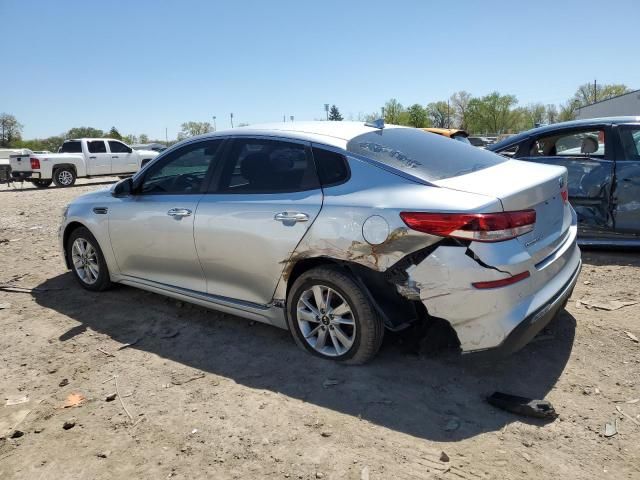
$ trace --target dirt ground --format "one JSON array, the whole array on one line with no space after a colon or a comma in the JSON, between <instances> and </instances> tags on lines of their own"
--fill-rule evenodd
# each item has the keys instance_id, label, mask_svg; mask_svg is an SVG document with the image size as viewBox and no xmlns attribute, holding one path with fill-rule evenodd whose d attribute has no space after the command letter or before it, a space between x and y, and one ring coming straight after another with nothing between
<instances>
[{"instance_id":1,"label":"dirt ground","mask_svg":"<svg viewBox=\"0 0 640 480\"><path fill-rule=\"evenodd\" d=\"M486 364L448 352L433 354L410 347L406 337L388 335L377 359L363 367L346 367L317 359L298 349L286 331L195 307L126 286L95 295L80 288L64 267L56 236L62 209L73 197L106 185L82 181L71 189L0 188L0 284L24 287L35 291L0 292L0 479L216 478L367 479L477 479L481 478L640 479L640 345L631 338L640 336L640 303L613 310L590 307L620 308L614 301L640 302L640 257L636 252L583 252L585 266L568 308L532 344L506 360ZM488 405L483 398L497 390L551 401L560 417L551 422L517 416ZM604 437L606 423L617 426L617 435Z\"/></svg>"}]
</instances>

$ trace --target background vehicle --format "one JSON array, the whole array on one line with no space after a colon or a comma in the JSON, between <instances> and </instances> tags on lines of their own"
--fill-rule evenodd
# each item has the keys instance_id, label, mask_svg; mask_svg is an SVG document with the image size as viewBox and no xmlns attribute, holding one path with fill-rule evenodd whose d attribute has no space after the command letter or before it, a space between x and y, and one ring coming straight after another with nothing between
<instances>
[{"instance_id":1,"label":"background vehicle","mask_svg":"<svg viewBox=\"0 0 640 480\"><path fill-rule=\"evenodd\" d=\"M11 179L11 171L10 158L12 155L29 154L31 151L27 149L0 149L0 183L9 183Z\"/></svg>"},{"instance_id":2,"label":"background vehicle","mask_svg":"<svg viewBox=\"0 0 640 480\"><path fill-rule=\"evenodd\" d=\"M470 143L468 139L468 134L466 131L458 129L438 128L422 128L423 131L437 134L443 136L466 143Z\"/></svg>"},{"instance_id":3,"label":"background vehicle","mask_svg":"<svg viewBox=\"0 0 640 480\"><path fill-rule=\"evenodd\" d=\"M640 245L640 117L617 117L574 121L549 125L524 132L506 139L487 148L508 157L533 162L564 166L568 171L568 191L569 199L577 213L580 231L579 241L583 244Z\"/></svg>"},{"instance_id":4,"label":"background vehicle","mask_svg":"<svg viewBox=\"0 0 640 480\"><path fill-rule=\"evenodd\" d=\"M131 146L135 150L148 150L152 151L161 152L167 149L167 146L163 144L159 143L151 143L147 144L135 144Z\"/></svg>"},{"instance_id":5,"label":"background vehicle","mask_svg":"<svg viewBox=\"0 0 640 480\"><path fill-rule=\"evenodd\" d=\"M67 187L73 185L78 177L87 177L129 174L137 172L141 166L157 156L159 152L149 151L135 151L130 147L119 140L104 138L67 139L60 148L58 154L36 154L32 152L22 155L12 156L11 161L12 175L14 179L31 181L38 188L47 188L52 182L61 187Z\"/></svg>"},{"instance_id":6,"label":"background vehicle","mask_svg":"<svg viewBox=\"0 0 640 480\"><path fill-rule=\"evenodd\" d=\"M411 128L352 122L309 122L236 129L194 137L172 147L133 177L122 181L112 188L82 196L68 206L59 235L67 263L82 286L90 290L103 290L115 281L289 329L300 346L320 357L358 363L372 359L381 344L385 328L399 330L416 321L434 321L434 316L450 323L464 352L496 349L505 354L521 348L564 306L579 273L581 255L576 245L575 214L562 194L566 169L515 161Z\"/></svg>"}]
</instances>

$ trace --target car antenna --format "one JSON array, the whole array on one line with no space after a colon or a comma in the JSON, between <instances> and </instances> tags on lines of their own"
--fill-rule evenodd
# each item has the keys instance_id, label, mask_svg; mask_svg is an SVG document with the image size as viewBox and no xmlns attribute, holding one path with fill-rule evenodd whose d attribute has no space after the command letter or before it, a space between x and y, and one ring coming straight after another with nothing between
<instances>
[{"instance_id":1,"label":"car antenna","mask_svg":"<svg viewBox=\"0 0 640 480\"><path fill-rule=\"evenodd\" d=\"M380 118L375 120L366 122L365 125L366 126L382 130L385 126L384 121L384 119Z\"/></svg>"}]
</instances>

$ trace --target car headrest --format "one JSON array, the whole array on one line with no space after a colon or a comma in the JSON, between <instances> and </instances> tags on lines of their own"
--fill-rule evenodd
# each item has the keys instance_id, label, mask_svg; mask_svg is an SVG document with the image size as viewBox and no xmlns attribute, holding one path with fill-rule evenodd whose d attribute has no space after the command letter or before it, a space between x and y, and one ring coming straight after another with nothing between
<instances>
[{"instance_id":1,"label":"car headrest","mask_svg":"<svg viewBox=\"0 0 640 480\"><path fill-rule=\"evenodd\" d=\"M261 152L257 152L248 155L242 160L241 169L242 176L252 184L260 183L260 178L268 174L268 172L272 170L268 168L269 156L265 153Z\"/></svg>"},{"instance_id":2,"label":"car headrest","mask_svg":"<svg viewBox=\"0 0 640 480\"><path fill-rule=\"evenodd\" d=\"M598 151L598 142L595 138L588 136L590 137L587 137L583 138L581 145L581 153L586 154L592 154Z\"/></svg>"}]
</instances>

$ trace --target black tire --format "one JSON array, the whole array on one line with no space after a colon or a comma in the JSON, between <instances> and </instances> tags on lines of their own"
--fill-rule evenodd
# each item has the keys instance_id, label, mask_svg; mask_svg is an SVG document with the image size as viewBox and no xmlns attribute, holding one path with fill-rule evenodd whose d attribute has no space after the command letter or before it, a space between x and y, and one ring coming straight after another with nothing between
<instances>
[{"instance_id":1,"label":"black tire","mask_svg":"<svg viewBox=\"0 0 640 480\"><path fill-rule=\"evenodd\" d=\"M53 181L57 187L69 187L75 184L76 178L76 174L74 169L70 167L59 167L54 170L53 175Z\"/></svg>"},{"instance_id":2,"label":"black tire","mask_svg":"<svg viewBox=\"0 0 640 480\"><path fill-rule=\"evenodd\" d=\"M366 363L376 355L382 343L384 335L384 324L373 304L367 295L354 279L350 273L338 267L324 266L310 269L295 280L289 292L287 302L287 320L289 328L297 344L304 349L319 357L354 365ZM355 325L355 338L351 347L344 353L340 355L326 355L314 349L305 338L301 330L297 317L298 312L297 305L304 292L309 290L314 286L328 287L338 293L346 302L350 308Z\"/></svg>"},{"instance_id":3,"label":"black tire","mask_svg":"<svg viewBox=\"0 0 640 480\"><path fill-rule=\"evenodd\" d=\"M91 291L102 291L111 287L112 283L110 279L108 268L101 249L96 239L86 227L79 227L72 232L67 241L66 247L66 254L70 264L74 276L80 285L84 288ZM96 280L92 283L84 280L80 275L74 263L72 248L77 239L81 239L87 242L92 246L96 253L95 258L99 267Z\"/></svg>"},{"instance_id":4,"label":"black tire","mask_svg":"<svg viewBox=\"0 0 640 480\"><path fill-rule=\"evenodd\" d=\"M32 180L32 184L37 188L42 189L49 187L52 183L52 179L41 179L37 180Z\"/></svg>"}]
</instances>

